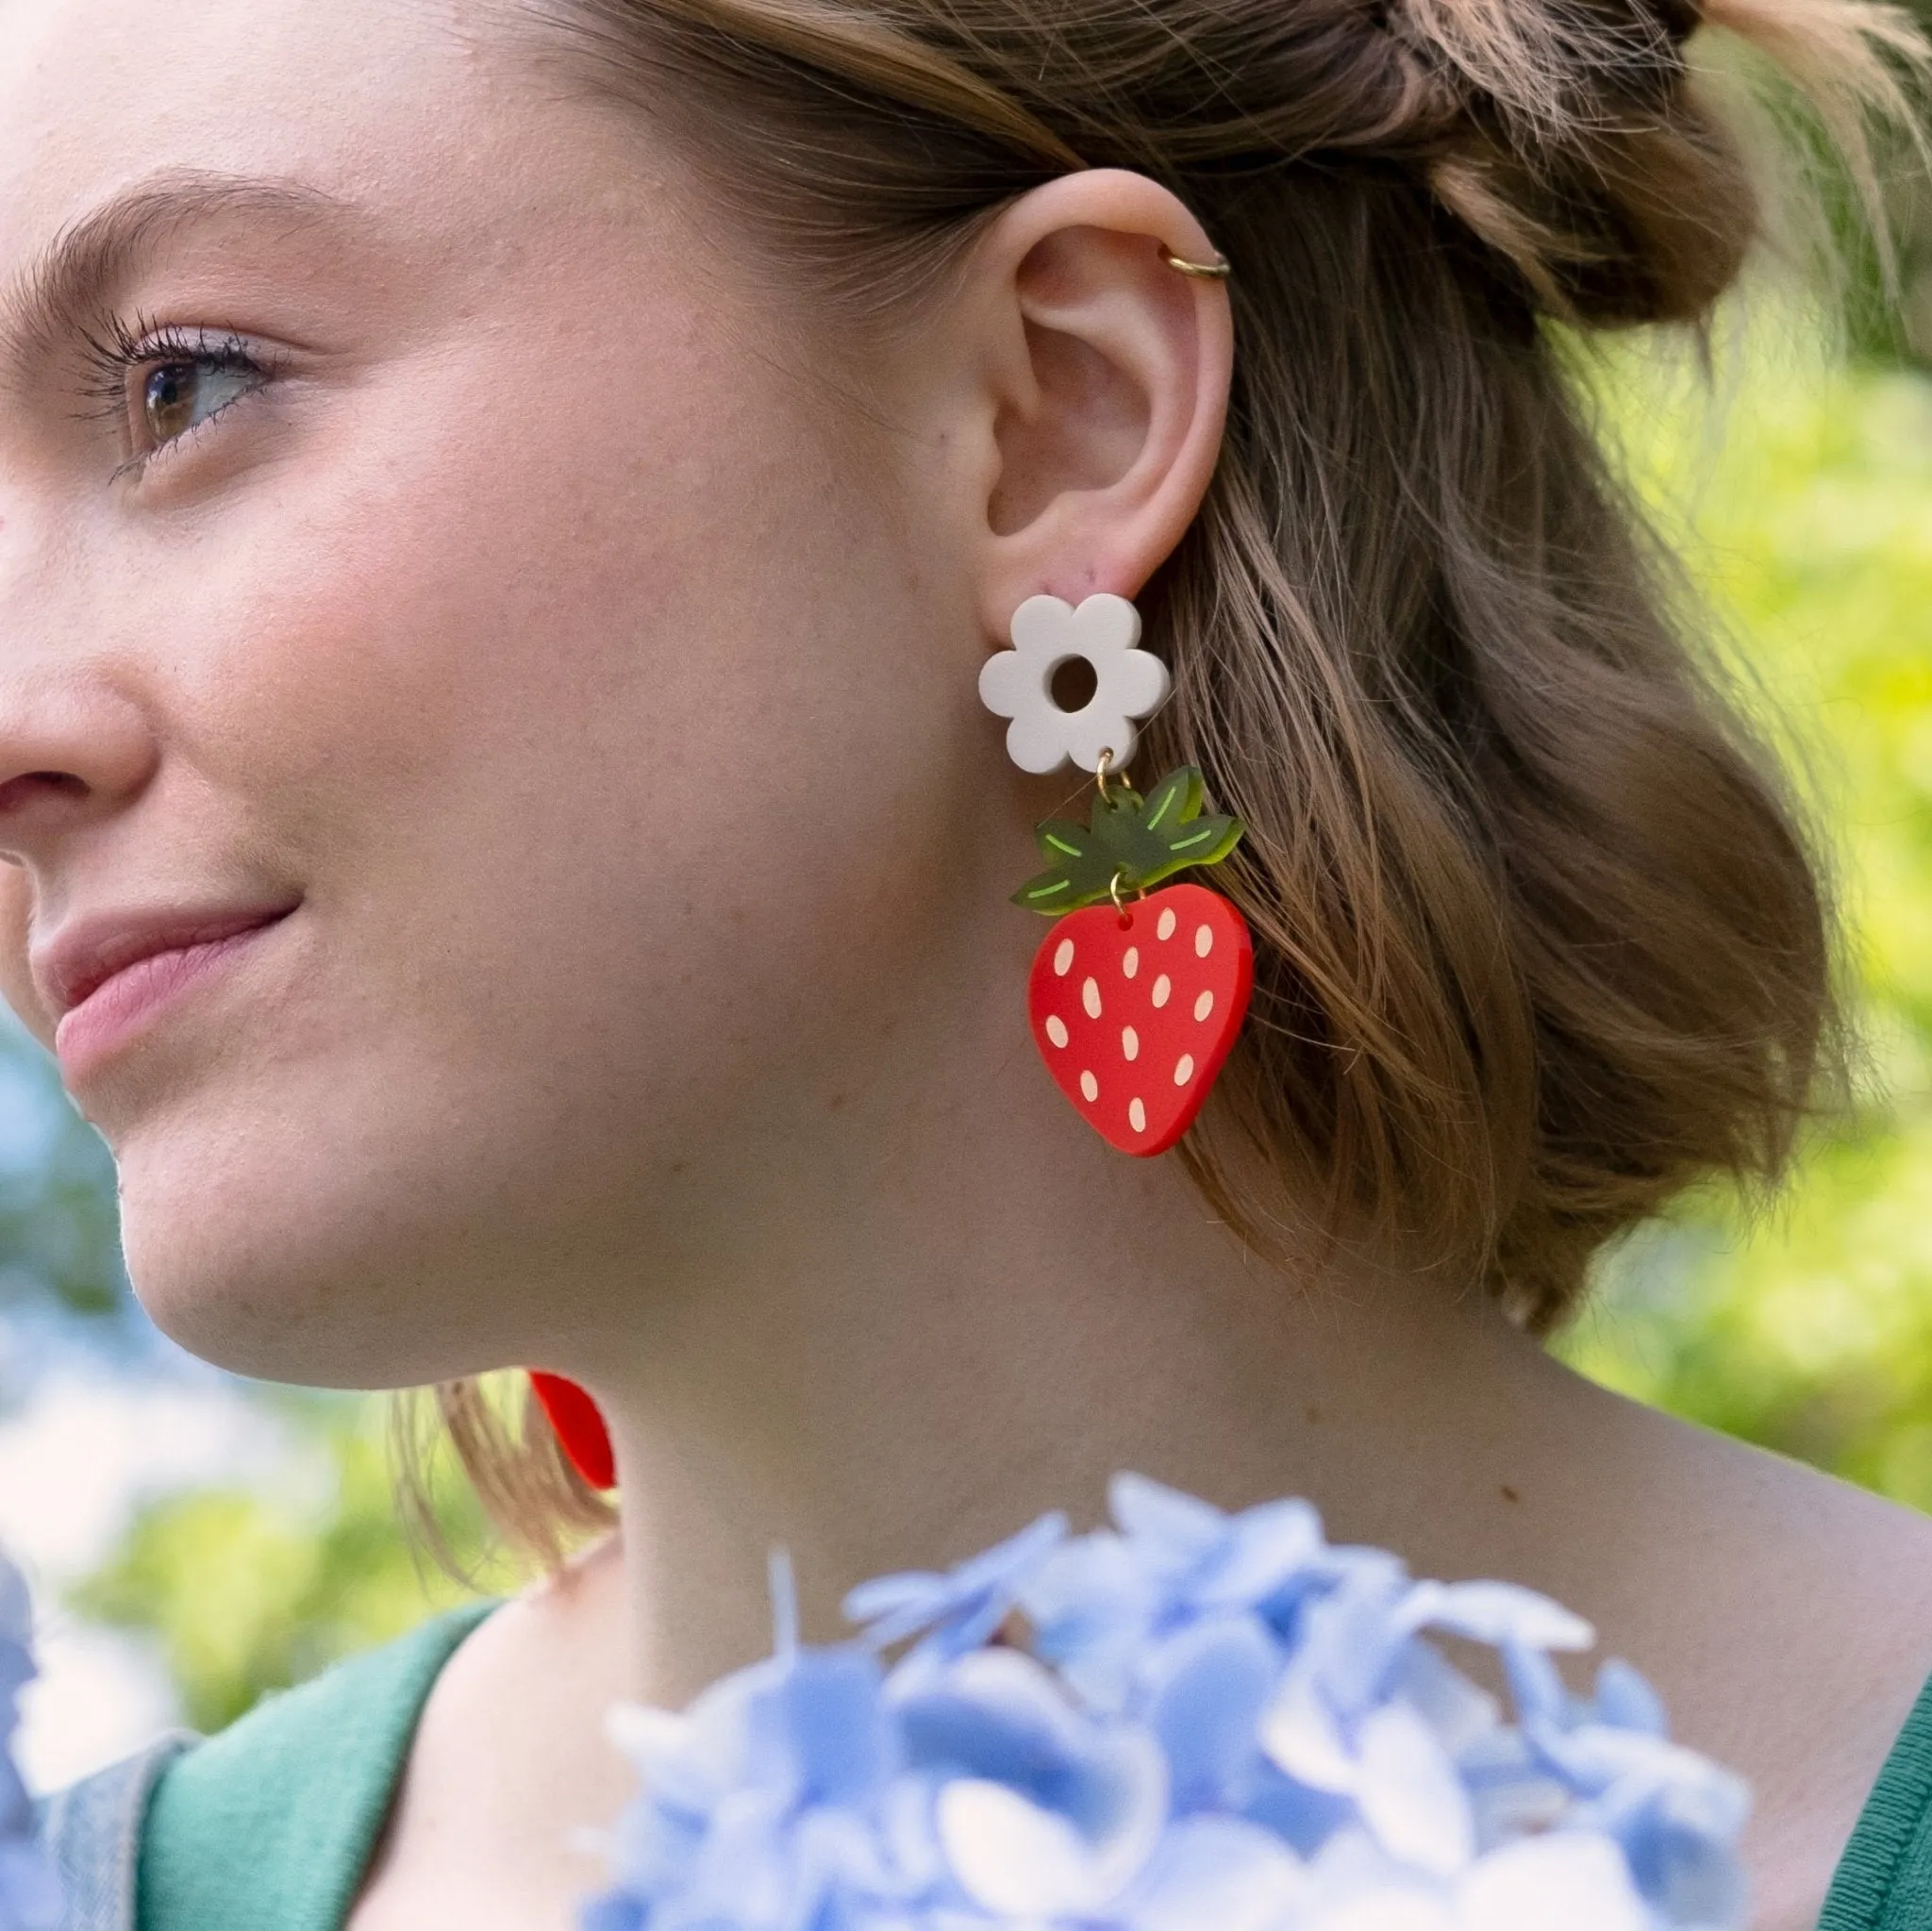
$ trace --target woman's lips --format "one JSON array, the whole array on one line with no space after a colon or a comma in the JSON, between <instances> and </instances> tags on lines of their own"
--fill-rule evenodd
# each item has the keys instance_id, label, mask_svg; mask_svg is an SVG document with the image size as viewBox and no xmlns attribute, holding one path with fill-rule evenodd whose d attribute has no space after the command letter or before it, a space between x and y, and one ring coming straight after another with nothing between
<instances>
[{"instance_id":1,"label":"woman's lips","mask_svg":"<svg viewBox=\"0 0 1932 1931\"><path fill-rule=\"evenodd\" d=\"M55 974L81 995L70 1005L56 1027L55 1045L65 1083L71 1088L132 1040L174 1000L217 974L291 911L292 907L177 924L177 931L121 932L104 938L92 949L84 943L60 963L68 970ZM92 950L92 964L81 956Z\"/></svg>"}]
</instances>

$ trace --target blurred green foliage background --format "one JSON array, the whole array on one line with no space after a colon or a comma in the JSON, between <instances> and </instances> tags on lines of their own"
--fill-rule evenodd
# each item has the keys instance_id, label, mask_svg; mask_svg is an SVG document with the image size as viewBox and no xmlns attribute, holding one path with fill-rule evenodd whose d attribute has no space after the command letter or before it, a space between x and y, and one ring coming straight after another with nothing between
<instances>
[{"instance_id":1,"label":"blurred green foliage background","mask_svg":"<svg viewBox=\"0 0 1932 1931\"><path fill-rule=\"evenodd\" d=\"M1607 372L1607 406L1641 486L1679 544L1809 795L1847 921L1847 981L1862 1037L1857 1103L1850 1117L1814 1134L1787 1192L1755 1210L1720 1195L1692 1201L1605 1258L1602 1294L1561 1345L1572 1362L1621 1390L1918 1505L1932 1508L1932 381L1899 366L1833 366L1779 329L1733 344L1736 391L1704 398L1683 374L1631 358Z\"/></svg>"},{"instance_id":2,"label":"blurred green foliage background","mask_svg":"<svg viewBox=\"0 0 1932 1931\"><path fill-rule=\"evenodd\" d=\"M385 1432L361 1405L327 1405L314 1421L336 1477L307 1507L248 1488L192 1490L142 1506L109 1563L69 1591L67 1607L86 1620L158 1638L189 1725L208 1734L246 1712L264 1691L302 1681L342 1655L386 1640L469 1593L402 1535ZM436 1496L458 1553L470 1556L481 1580L491 1573L475 1501L446 1473Z\"/></svg>"},{"instance_id":3,"label":"blurred green foliage background","mask_svg":"<svg viewBox=\"0 0 1932 1931\"><path fill-rule=\"evenodd\" d=\"M1596 375L1607 430L1676 541L1808 787L1839 872L1866 1057L1856 1115L1816 1134L1787 1193L1768 1207L1702 1197L1606 1257L1599 1298L1559 1347L1578 1367L1634 1395L1932 1508L1932 380L1913 371L1908 343L1863 339L1836 364L1783 321L1721 342L1713 385L1638 344L1618 353ZM256 1484L164 1495L145 1502L104 1566L74 1586L66 1606L78 1617L147 1633L167 1659L190 1723L212 1727L341 1654L404 1628L458 1590L412 1556L395 1525L378 1418L362 1405L258 1392L326 1461L332 1479L298 1501ZM0 1303L58 1300L73 1323L105 1336L132 1323L115 1268L104 1161L77 1122L54 1119L32 1158L0 1146ZM31 1050L0 1037L0 1127L27 1102L52 1107L52 1080ZM475 1510L444 1468L436 1489L456 1542L474 1556L482 1548Z\"/></svg>"}]
</instances>

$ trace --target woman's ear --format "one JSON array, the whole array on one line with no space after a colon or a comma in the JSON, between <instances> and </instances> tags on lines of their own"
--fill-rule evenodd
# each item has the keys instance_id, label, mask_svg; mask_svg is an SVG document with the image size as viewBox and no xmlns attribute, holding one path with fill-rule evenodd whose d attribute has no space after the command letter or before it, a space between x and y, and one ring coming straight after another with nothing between
<instances>
[{"instance_id":1,"label":"woman's ear","mask_svg":"<svg viewBox=\"0 0 1932 1931\"><path fill-rule=\"evenodd\" d=\"M985 629L1003 642L1012 612L1028 595L1049 591L1075 604L1098 591L1132 597L1174 549L1199 508L1219 455L1232 368L1232 317L1224 282L1177 271L1166 258L1213 262L1212 243L1182 202L1150 179L1121 170L1093 170L1057 178L1011 203L978 241L961 291L966 319L978 336L980 461L969 466L988 479L976 574Z\"/></svg>"}]
</instances>

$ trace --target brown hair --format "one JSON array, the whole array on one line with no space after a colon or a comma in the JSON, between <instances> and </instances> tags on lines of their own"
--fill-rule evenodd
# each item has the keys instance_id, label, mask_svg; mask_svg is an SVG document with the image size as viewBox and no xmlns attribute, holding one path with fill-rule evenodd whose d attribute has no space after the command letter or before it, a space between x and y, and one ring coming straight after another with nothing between
<instances>
[{"instance_id":1,"label":"brown hair","mask_svg":"<svg viewBox=\"0 0 1932 1931\"><path fill-rule=\"evenodd\" d=\"M1217 1209L1266 1252L1285 1223L1387 1239L1455 1280L1481 1279L1538 1333L1576 1306L1591 1253L1700 1176L1774 1176L1832 1059L1831 942L1816 871L1773 766L1675 620L1668 564L1591 435L1565 348L1590 328L1703 322L1764 224L1745 145L1685 48L1701 25L1724 27L1794 77L1868 189L1867 119L1907 120L1895 68L1921 54L1904 15L1856 0L532 0L589 84L645 106L696 158L700 178L815 298L853 324L891 320L933 291L986 214L1045 178L1089 164L1139 169L1182 195L1232 262L1238 356L1224 455L1199 518L1141 601L1175 684L1144 757L1200 766L1213 800L1250 827L1227 878L1257 938L1254 1016L1184 1157ZM466 1384L443 1391L464 1454L513 1529L543 1531L547 1507Z\"/></svg>"}]
</instances>

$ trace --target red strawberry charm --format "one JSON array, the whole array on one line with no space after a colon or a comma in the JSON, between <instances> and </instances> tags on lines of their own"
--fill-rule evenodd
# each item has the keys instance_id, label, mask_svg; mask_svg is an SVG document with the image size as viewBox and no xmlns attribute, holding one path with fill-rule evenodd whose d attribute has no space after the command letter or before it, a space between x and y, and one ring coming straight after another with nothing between
<instances>
[{"instance_id":1,"label":"red strawberry charm","mask_svg":"<svg viewBox=\"0 0 1932 1931\"><path fill-rule=\"evenodd\" d=\"M590 1488L608 1490L616 1485L614 1452L606 1423L591 1395L576 1382L544 1371L529 1370L529 1379L538 1401L556 1434L567 1459Z\"/></svg>"},{"instance_id":2,"label":"red strawberry charm","mask_svg":"<svg viewBox=\"0 0 1932 1931\"><path fill-rule=\"evenodd\" d=\"M1146 1157L1171 1149L1193 1121L1241 1030L1253 987L1253 948L1246 923L1230 900L1197 884L1178 884L1129 901L1182 869L1217 863L1233 850L1244 828L1232 817L1201 816L1203 791L1199 772L1187 767L1167 775L1144 797L1124 785L1101 786L1088 827L1051 820L1036 835L1050 867L1015 895L1016 903L1060 916L1033 961L1028 1007L1036 1044L1056 1082L1086 1120L1113 1146Z\"/></svg>"},{"instance_id":3,"label":"red strawberry charm","mask_svg":"<svg viewBox=\"0 0 1932 1931\"><path fill-rule=\"evenodd\" d=\"M1172 1148L1192 1122L1241 1029L1253 984L1253 951L1246 923L1229 900L1198 885L1177 883L1117 913L1111 903L1074 912L1058 922L1036 956L1029 984L1029 1010L1035 1041L1057 1084L1108 1142L1128 1154L1152 1157Z\"/></svg>"}]
</instances>

